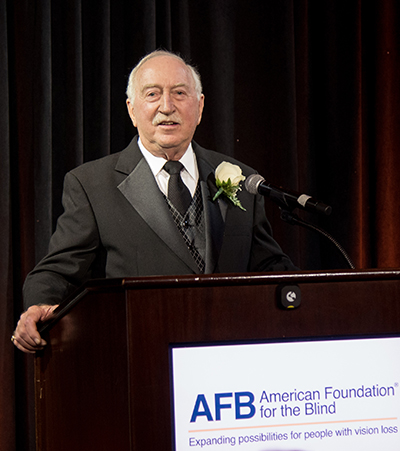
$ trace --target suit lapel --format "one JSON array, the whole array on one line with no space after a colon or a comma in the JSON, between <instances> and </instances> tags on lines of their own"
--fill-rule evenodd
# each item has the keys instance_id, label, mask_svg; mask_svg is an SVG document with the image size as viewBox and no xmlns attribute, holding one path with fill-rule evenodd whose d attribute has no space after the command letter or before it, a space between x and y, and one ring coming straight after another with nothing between
<instances>
[{"instance_id":1,"label":"suit lapel","mask_svg":"<svg viewBox=\"0 0 400 451\"><path fill-rule=\"evenodd\" d=\"M163 196L145 159L142 155L137 145L137 139L134 138L129 147L122 153L115 170L128 174L126 178L118 185L118 188L132 206L153 231L167 244L172 251L192 269L195 273L199 272L198 268L179 231L173 219Z\"/></svg>"},{"instance_id":2,"label":"suit lapel","mask_svg":"<svg viewBox=\"0 0 400 451\"><path fill-rule=\"evenodd\" d=\"M206 240L206 250L205 273L214 273L218 262L220 251L222 246L227 208L227 204L220 198L216 201L212 200L217 190L215 183L214 168L205 158L196 153L199 171L204 213Z\"/></svg>"}]
</instances>

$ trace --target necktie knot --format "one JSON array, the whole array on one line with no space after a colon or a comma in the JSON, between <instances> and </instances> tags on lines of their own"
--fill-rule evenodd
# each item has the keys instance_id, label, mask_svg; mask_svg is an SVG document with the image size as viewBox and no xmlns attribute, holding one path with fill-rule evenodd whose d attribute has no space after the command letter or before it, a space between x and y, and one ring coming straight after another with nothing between
<instances>
[{"instance_id":1,"label":"necktie knot","mask_svg":"<svg viewBox=\"0 0 400 451\"><path fill-rule=\"evenodd\" d=\"M171 161L166 162L163 168L167 171L166 172L172 175L180 174L181 170L183 169L183 165L182 163L178 161L174 161L170 160Z\"/></svg>"}]
</instances>

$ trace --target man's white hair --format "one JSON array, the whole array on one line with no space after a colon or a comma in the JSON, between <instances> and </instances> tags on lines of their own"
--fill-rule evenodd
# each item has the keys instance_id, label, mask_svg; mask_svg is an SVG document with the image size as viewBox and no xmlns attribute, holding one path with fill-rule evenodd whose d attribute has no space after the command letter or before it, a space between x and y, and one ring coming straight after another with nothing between
<instances>
[{"instance_id":1,"label":"man's white hair","mask_svg":"<svg viewBox=\"0 0 400 451\"><path fill-rule=\"evenodd\" d=\"M199 100L202 93L202 85L200 75L197 69L189 64L181 57L177 54L164 50L157 50L143 57L139 62L132 70L129 76L128 83L126 91L127 98L133 103L135 96L135 85L137 73L143 64L155 57L162 56L168 56L173 57L177 59L183 63L190 71L194 81L196 94Z\"/></svg>"}]
</instances>

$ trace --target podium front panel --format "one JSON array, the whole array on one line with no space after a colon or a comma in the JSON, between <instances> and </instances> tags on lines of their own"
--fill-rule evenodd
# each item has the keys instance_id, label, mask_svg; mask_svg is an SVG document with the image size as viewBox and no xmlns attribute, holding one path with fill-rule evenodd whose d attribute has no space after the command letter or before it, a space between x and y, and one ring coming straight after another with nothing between
<instances>
[{"instance_id":1,"label":"podium front panel","mask_svg":"<svg viewBox=\"0 0 400 451\"><path fill-rule=\"evenodd\" d=\"M294 338L326 338L331 337L400 334L400 281L396 272L375 272L373 273L355 273L263 275L244 275L126 279L110 288L105 283L86 286L87 293L69 312L53 324L46 333L50 345L36 358L36 401L38 450L49 451L79 450L96 451L115 449L120 451L156 449L160 451L173 450L171 387L169 352L170 344L199 343L232 343ZM276 293L282 284L296 284L301 292L301 304L298 308L285 310L279 304Z\"/></svg>"}]
</instances>

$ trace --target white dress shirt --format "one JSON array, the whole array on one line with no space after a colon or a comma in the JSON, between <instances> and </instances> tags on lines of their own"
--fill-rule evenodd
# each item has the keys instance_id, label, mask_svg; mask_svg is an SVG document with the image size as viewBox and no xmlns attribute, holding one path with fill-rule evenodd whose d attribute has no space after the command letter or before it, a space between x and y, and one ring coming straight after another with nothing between
<instances>
[{"instance_id":1,"label":"white dress shirt","mask_svg":"<svg viewBox=\"0 0 400 451\"><path fill-rule=\"evenodd\" d=\"M138 145L142 153L150 167L151 170L161 191L167 196L168 190L168 181L170 176L163 168L163 167L167 160L162 157L158 157L149 152L144 146L139 137L138 141ZM183 181L188 188L193 198L196 189L199 177L199 174L196 157L193 150L191 143L190 143L185 153L179 161L183 164L184 168L180 174Z\"/></svg>"}]
</instances>

